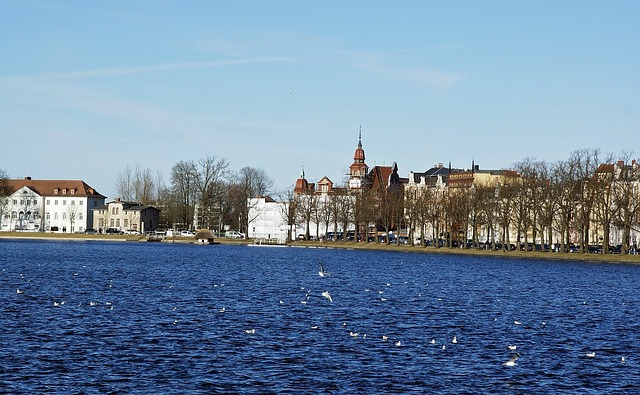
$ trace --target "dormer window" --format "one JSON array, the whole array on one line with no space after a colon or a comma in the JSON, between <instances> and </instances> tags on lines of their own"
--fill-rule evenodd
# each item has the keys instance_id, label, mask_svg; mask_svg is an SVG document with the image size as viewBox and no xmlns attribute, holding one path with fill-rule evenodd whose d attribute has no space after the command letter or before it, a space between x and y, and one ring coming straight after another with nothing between
<instances>
[{"instance_id":1,"label":"dormer window","mask_svg":"<svg viewBox=\"0 0 640 395\"><path fill-rule=\"evenodd\" d=\"M54 194L59 194L59 189L58 188L54 188Z\"/></svg>"}]
</instances>

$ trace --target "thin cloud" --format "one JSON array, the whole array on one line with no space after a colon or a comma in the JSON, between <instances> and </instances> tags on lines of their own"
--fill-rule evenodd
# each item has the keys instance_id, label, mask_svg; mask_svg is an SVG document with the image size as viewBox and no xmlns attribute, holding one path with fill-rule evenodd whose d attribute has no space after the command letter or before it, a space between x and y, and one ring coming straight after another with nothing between
<instances>
[{"instance_id":1,"label":"thin cloud","mask_svg":"<svg viewBox=\"0 0 640 395\"><path fill-rule=\"evenodd\" d=\"M214 61L184 62L166 63L152 65L138 66L109 67L90 70L71 71L63 72L52 72L42 73L24 76L5 77L1 80L36 81L47 81L77 79L96 77L109 76L128 75L161 72L220 67L238 65L270 63L282 63L295 61L297 58L279 57L260 57L262 58L244 59L237 59Z\"/></svg>"}]
</instances>

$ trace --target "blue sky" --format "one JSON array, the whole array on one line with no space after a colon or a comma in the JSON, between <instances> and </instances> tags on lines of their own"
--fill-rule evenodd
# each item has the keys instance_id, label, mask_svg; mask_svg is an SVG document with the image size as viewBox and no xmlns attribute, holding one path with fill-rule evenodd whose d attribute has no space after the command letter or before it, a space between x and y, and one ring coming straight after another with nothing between
<instances>
[{"instance_id":1,"label":"blue sky","mask_svg":"<svg viewBox=\"0 0 640 395\"><path fill-rule=\"evenodd\" d=\"M360 126L368 166L397 163L402 176L450 161L454 167L470 167L472 159L483 168L506 168L527 157L554 161L566 159L575 148L600 148L604 154L640 150L640 1L275 1L56 1L0 0L0 165L13 179L28 175L38 179L82 179L112 199L115 195L115 177L127 166L160 170L168 184L171 167L177 162L215 156L229 160L234 171L246 166L262 168L275 180L277 189L291 188L303 165L308 179L317 180L326 175L339 185L353 158Z\"/></svg>"}]
</instances>

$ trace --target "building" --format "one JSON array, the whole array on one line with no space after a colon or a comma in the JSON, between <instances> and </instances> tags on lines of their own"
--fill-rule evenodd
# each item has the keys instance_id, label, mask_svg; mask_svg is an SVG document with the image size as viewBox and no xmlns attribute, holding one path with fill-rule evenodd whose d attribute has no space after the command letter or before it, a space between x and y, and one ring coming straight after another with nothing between
<instances>
[{"instance_id":1,"label":"building","mask_svg":"<svg viewBox=\"0 0 640 395\"><path fill-rule=\"evenodd\" d=\"M160 210L152 206L144 205L137 202L127 202L117 198L115 200L94 209L93 222L93 228L101 232L105 232L109 229L126 232L127 231L144 233L150 231L155 231L158 226Z\"/></svg>"},{"instance_id":2,"label":"building","mask_svg":"<svg viewBox=\"0 0 640 395\"><path fill-rule=\"evenodd\" d=\"M351 190L362 190L367 184L367 178L369 173L369 169L365 162L365 154L364 150L362 146L361 133L360 129L359 134L358 144L354 154L354 160L349 169L349 173L348 188Z\"/></svg>"},{"instance_id":3,"label":"building","mask_svg":"<svg viewBox=\"0 0 640 395\"><path fill-rule=\"evenodd\" d=\"M289 203L285 202L278 202L268 196L261 196L249 199L249 226L247 236L258 241L263 240L279 244L285 244L287 240L289 231L288 218Z\"/></svg>"},{"instance_id":4,"label":"building","mask_svg":"<svg viewBox=\"0 0 640 395\"><path fill-rule=\"evenodd\" d=\"M0 203L0 231L37 231L68 232L82 232L91 226L93 222L93 214L92 209L104 204L105 197L81 180L34 180L30 177L18 180L6 180L7 195Z\"/></svg>"}]
</instances>

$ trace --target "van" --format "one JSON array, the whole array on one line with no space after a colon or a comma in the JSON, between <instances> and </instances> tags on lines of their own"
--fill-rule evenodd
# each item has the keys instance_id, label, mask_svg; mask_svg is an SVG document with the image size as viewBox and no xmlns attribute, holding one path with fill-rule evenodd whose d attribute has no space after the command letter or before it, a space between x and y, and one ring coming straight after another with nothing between
<instances>
[{"instance_id":1,"label":"van","mask_svg":"<svg viewBox=\"0 0 640 395\"><path fill-rule=\"evenodd\" d=\"M228 238L239 238L237 239L245 238L245 237L244 233L239 232L235 231L228 231L225 233L225 237Z\"/></svg>"}]
</instances>

